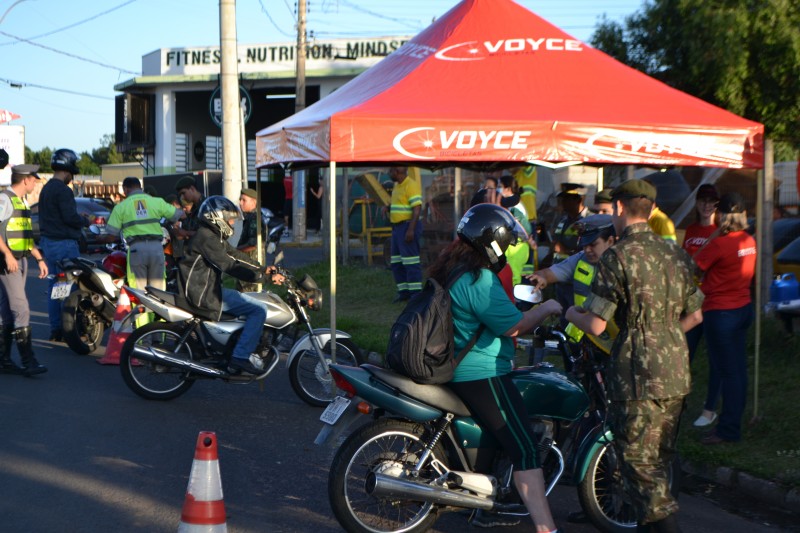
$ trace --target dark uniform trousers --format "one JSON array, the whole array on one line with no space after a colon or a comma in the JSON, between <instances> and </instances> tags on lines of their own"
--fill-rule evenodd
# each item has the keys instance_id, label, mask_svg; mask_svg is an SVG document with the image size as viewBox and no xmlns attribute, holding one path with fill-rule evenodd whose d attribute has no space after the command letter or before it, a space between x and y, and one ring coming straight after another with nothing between
<instances>
[{"instance_id":1,"label":"dark uniform trousers","mask_svg":"<svg viewBox=\"0 0 800 533\"><path fill-rule=\"evenodd\" d=\"M639 523L651 523L665 518L678 510L678 503L670 492L668 472L676 451L676 444L679 421L684 402L684 396L675 398L632 401L612 401L609 410L609 419L614 438L614 445L618 455L622 460L620 464L625 489L632 501Z\"/></svg>"}]
</instances>

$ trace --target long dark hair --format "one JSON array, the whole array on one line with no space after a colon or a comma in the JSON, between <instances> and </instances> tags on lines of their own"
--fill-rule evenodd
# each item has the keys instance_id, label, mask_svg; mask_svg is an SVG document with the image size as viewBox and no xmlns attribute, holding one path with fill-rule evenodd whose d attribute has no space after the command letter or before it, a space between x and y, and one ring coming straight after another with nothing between
<instances>
[{"instance_id":1,"label":"long dark hair","mask_svg":"<svg viewBox=\"0 0 800 533\"><path fill-rule=\"evenodd\" d=\"M435 279L440 285L444 286L448 281L449 276L457 271L464 272L472 272L474 282L479 278L481 269L486 267L486 260L469 244L457 237L442 251L434 262L428 269L427 273L427 277Z\"/></svg>"}]
</instances>

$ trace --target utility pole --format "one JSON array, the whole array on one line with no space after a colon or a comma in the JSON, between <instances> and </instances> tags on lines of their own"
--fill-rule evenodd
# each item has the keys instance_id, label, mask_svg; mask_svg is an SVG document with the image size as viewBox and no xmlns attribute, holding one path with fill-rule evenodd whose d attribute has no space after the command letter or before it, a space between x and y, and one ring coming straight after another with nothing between
<instances>
[{"instance_id":1,"label":"utility pole","mask_svg":"<svg viewBox=\"0 0 800 533\"><path fill-rule=\"evenodd\" d=\"M305 108L306 98L305 62L306 56L306 0L298 0L296 68L295 113L301 112ZM306 185L307 173L303 170L293 172L293 199L292 236L294 241L304 241L306 237Z\"/></svg>"},{"instance_id":2,"label":"utility pole","mask_svg":"<svg viewBox=\"0 0 800 533\"><path fill-rule=\"evenodd\" d=\"M238 60L236 26L236 0L220 0L221 82L222 116L223 170L223 194L228 198L237 201L241 192L242 174L240 127L240 99L238 77Z\"/></svg>"}]
</instances>

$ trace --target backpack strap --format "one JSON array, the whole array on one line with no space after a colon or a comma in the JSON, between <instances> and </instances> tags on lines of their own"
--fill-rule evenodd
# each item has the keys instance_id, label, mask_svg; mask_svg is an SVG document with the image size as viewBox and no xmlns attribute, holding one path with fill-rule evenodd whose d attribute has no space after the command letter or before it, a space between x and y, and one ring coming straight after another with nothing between
<instances>
[{"instance_id":1,"label":"backpack strap","mask_svg":"<svg viewBox=\"0 0 800 533\"><path fill-rule=\"evenodd\" d=\"M481 323L479 327L468 343L454 358L454 367L456 367L466 355L474 346L480 336L486 328L485 324ZM448 278L445 289L449 292L450 289L462 274L466 273L468 269L460 268L454 271Z\"/></svg>"}]
</instances>

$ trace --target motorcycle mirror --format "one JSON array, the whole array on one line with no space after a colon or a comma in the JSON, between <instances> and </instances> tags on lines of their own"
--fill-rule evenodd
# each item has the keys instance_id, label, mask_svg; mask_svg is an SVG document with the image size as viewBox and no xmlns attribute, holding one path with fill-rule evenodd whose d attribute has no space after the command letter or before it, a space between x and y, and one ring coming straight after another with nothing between
<instances>
[{"instance_id":1,"label":"motorcycle mirror","mask_svg":"<svg viewBox=\"0 0 800 533\"><path fill-rule=\"evenodd\" d=\"M95 235L99 235L102 233L100 227L96 224L91 224L88 228L91 233Z\"/></svg>"},{"instance_id":2,"label":"motorcycle mirror","mask_svg":"<svg viewBox=\"0 0 800 533\"><path fill-rule=\"evenodd\" d=\"M515 285L513 293L516 300L533 304L537 304L542 302L542 294L540 289L532 285L525 285L521 284L519 285Z\"/></svg>"},{"instance_id":3,"label":"motorcycle mirror","mask_svg":"<svg viewBox=\"0 0 800 533\"><path fill-rule=\"evenodd\" d=\"M273 263L273 265L277 265L282 261L284 257L283 250L282 250L278 252L278 253L275 257Z\"/></svg>"}]
</instances>

